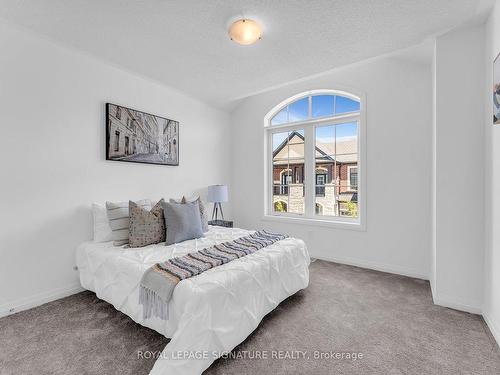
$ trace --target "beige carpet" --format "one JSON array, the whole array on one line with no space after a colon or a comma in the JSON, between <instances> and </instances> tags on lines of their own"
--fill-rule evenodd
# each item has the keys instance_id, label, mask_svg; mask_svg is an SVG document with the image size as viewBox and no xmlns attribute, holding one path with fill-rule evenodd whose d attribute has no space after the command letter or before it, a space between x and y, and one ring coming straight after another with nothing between
<instances>
[{"instance_id":1,"label":"beige carpet","mask_svg":"<svg viewBox=\"0 0 500 375\"><path fill-rule=\"evenodd\" d=\"M481 317L433 305L428 282L316 260L311 266L311 282L309 288L284 301L278 308L266 317L258 328L234 353L243 356L267 355L268 359L220 359L207 370L206 374L500 374L500 351ZM138 325L90 292L84 292L34 309L0 319L0 374L100 374L148 374L155 360L138 358L138 351L161 351L168 341L160 335ZM356 360L331 358L331 353L361 353L362 358ZM278 356L294 355L294 359L271 358ZM324 359L314 359L322 352Z\"/></svg>"}]
</instances>

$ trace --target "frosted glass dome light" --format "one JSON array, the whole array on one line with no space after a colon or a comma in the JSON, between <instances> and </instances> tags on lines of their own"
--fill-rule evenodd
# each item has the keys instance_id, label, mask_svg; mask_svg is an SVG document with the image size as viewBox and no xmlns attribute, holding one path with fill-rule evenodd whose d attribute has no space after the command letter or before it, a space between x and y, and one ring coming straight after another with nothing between
<instances>
[{"instance_id":1,"label":"frosted glass dome light","mask_svg":"<svg viewBox=\"0 0 500 375\"><path fill-rule=\"evenodd\" d=\"M262 30L259 24L253 20L249 19L241 19L232 23L229 28L228 33L231 39L236 42L243 45L249 45L254 43L262 37Z\"/></svg>"}]
</instances>

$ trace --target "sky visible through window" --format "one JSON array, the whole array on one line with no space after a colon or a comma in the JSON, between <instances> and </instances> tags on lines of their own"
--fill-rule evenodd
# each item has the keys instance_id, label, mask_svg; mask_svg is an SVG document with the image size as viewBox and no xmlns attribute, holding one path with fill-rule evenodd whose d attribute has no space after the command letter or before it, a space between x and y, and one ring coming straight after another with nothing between
<instances>
[{"instance_id":1,"label":"sky visible through window","mask_svg":"<svg viewBox=\"0 0 500 375\"><path fill-rule=\"evenodd\" d=\"M316 95L311 97L311 117L309 115L309 97L302 98L288 105L278 112L271 120L271 125L276 125L301 121L311 118L317 118L332 116L347 113L356 112L360 110L360 103L357 101L346 97L333 95Z\"/></svg>"}]
</instances>

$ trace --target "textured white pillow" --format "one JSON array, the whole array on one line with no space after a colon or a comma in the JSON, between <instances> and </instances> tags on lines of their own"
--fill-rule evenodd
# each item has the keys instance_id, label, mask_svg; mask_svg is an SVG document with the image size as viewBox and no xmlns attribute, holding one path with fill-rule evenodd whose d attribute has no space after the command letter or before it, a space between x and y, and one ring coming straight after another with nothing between
<instances>
[{"instance_id":1,"label":"textured white pillow","mask_svg":"<svg viewBox=\"0 0 500 375\"><path fill-rule=\"evenodd\" d=\"M107 211L105 206L97 203L92 203L93 223L93 234L94 242L107 242L113 240L112 236L112 232L107 215Z\"/></svg>"}]
</instances>

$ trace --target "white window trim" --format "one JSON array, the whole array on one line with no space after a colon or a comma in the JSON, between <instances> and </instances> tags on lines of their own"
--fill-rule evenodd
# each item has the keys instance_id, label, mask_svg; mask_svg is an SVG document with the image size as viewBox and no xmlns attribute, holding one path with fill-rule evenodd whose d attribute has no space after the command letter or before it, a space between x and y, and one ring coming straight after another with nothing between
<instances>
[{"instance_id":1,"label":"white window trim","mask_svg":"<svg viewBox=\"0 0 500 375\"><path fill-rule=\"evenodd\" d=\"M283 222L304 225L323 226L341 229L359 230L366 231L366 192L367 188L366 173L366 96L354 90L345 91L325 89L306 91L288 98L271 109L264 118L264 150L265 154L264 161L264 214L262 220ZM309 184L305 184L305 211L304 215L292 213L277 213L273 211L273 172L272 165L269 161L269 157L272 157L272 135L280 132L303 129L305 138L305 181L315 181L315 162L314 153L315 127L324 124L334 124L347 122L354 119L359 121L358 132L358 218L332 217L316 215L315 210L314 189L310 189ZM309 119L305 121L276 125L271 125L271 119L279 110L293 102L309 95L339 95L360 101L360 111L355 113L348 113L334 117ZM313 124L317 126L306 126Z\"/></svg>"}]
</instances>

